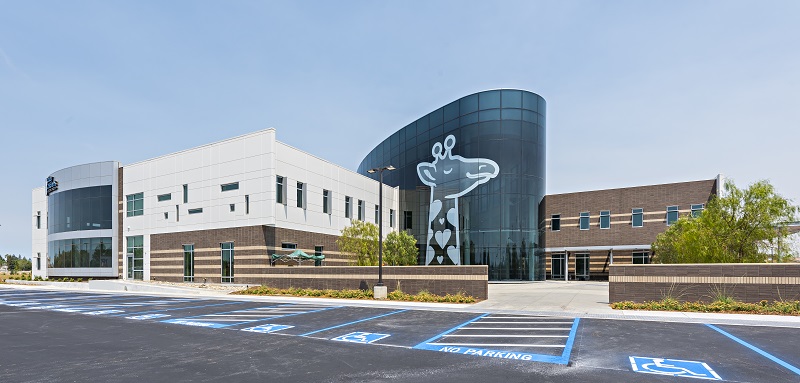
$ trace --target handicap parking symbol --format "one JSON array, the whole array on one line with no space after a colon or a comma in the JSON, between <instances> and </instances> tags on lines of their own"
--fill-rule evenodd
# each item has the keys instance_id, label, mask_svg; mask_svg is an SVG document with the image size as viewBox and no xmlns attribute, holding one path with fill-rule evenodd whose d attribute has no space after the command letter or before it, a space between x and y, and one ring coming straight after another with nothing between
<instances>
[{"instance_id":1,"label":"handicap parking symbol","mask_svg":"<svg viewBox=\"0 0 800 383\"><path fill-rule=\"evenodd\" d=\"M363 332L354 332L331 339L337 341L350 342L355 343L368 344L386 338L390 336L390 334L386 334Z\"/></svg>"},{"instance_id":2,"label":"handicap parking symbol","mask_svg":"<svg viewBox=\"0 0 800 383\"><path fill-rule=\"evenodd\" d=\"M295 326L287 325L268 324L252 327L242 329L241 331L253 332L262 333L269 333L278 331L294 327Z\"/></svg>"},{"instance_id":3,"label":"handicap parking symbol","mask_svg":"<svg viewBox=\"0 0 800 383\"><path fill-rule=\"evenodd\" d=\"M720 376L710 367L706 363L695 361L642 357L631 356L629 357L633 371L637 372L673 376L703 379L717 380L721 380Z\"/></svg>"}]
</instances>

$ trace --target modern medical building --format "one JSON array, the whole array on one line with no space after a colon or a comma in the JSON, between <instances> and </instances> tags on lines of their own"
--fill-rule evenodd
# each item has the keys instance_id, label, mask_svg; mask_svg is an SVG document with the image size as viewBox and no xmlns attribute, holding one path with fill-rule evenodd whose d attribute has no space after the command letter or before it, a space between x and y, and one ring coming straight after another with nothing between
<instances>
[{"instance_id":1,"label":"modern medical building","mask_svg":"<svg viewBox=\"0 0 800 383\"><path fill-rule=\"evenodd\" d=\"M354 172L278 141L273 128L131 164L109 161L72 166L44 176L46 186L32 190L33 238L33 274L45 277L79 277L236 283L258 283L270 264L270 255L299 249L310 254L325 254L324 266L348 265L348 258L335 245L341 230L355 220L377 223L390 230L405 230L417 238L420 265L488 265L490 280L590 279L607 277L607 264L649 261L649 244L680 214L696 214L716 192L720 179L545 196L546 140L546 101L539 95L524 90L502 89L476 93L451 102L401 128L373 149ZM391 166L394 170L383 171L383 201L379 201L378 175L367 171Z\"/></svg>"}]
</instances>

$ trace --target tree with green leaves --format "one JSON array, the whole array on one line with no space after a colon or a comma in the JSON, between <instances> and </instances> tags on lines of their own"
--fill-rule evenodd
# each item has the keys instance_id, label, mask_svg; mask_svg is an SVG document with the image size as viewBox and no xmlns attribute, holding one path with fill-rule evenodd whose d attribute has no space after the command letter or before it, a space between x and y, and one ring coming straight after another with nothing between
<instances>
[{"instance_id":1,"label":"tree with green leaves","mask_svg":"<svg viewBox=\"0 0 800 383\"><path fill-rule=\"evenodd\" d=\"M757 263L770 261L777 262L791 261L795 256L791 243L786 238L789 234L786 224L797 221L798 207L775 192L774 188L768 181L759 181L741 190L730 181L725 183L725 194L713 197L699 217L683 217L671 225L667 231L658 235L652 246L655 263Z\"/></svg>"},{"instance_id":2,"label":"tree with green leaves","mask_svg":"<svg viewBox=\"0 0 800 383\"><path fill-rule=\"evenodd\" d=\"M417 240L411 235L403 231L393 231L388 234L384 243L384 253L383 260L386 265L394 266L417 265L419 251L417 247Z\"/></svg>"},{"instance_id":3,"label":"tree with green leaves","mask_svg":"<svg viewBox=\"0 0 800 383\"><path fill-rule=\"evenodd\" d=\"M342 229L340 237L336 241L341 252L348 253L351 257L351 263L358 266L374 266L378 264L378 229L377 225L358 220L353 220L351 225Z\"/></svg>"}]
</instances>

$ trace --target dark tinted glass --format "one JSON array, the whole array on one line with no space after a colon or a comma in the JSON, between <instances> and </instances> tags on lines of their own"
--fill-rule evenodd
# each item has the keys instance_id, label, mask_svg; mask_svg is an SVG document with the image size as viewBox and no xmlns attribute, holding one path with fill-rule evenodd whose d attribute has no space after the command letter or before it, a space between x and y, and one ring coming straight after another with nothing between
<instances>
[{"instance_id":1,"label":"dark tinted glass","mask_svg":"<svg viewBox=\"0 0 800 383\"><path fill-rule=\"evenodd\" d=\"M544 280L545 260L542 251L544 245L539 236L539 204L544 196L545 174L544 120L537 115L539 95L515 89L477 93L451 103L441 108L443 125L438 128L438 109L417 122L415 136L405 138L398 146L406 146L399 156L392 154L390 158L397 169L384 176L386 184L400 187L400 228L409 231L416 239L420 249L419 260L421 264L472 264L489 265L489 279L494 280ZM444 237L428 239L428 229L443 233L445 228L459 231L457 244L454 233L442 247L436 242ZM437 169L430 168L433 178L424 183L417 166L437 162ZM367 169L384 165L369 154L358 167L363 175ZM450 163L434 157L432 150L437 143L437 153L448 158L464 158L467 162ZM393 144L390 137L375 148L374 152L386 152ZM485 170L488 178L478 183L473 182ZM428 261L428 246L434 248L433 262ZM445 215L452 210L454 223ZM444 248L451 248L449 255Z\"/></svg>"},{"instance_id":2,"label":"dark tinted glass","mask_svg":"<svg viewBox=\"0 0 800 383\"><path fill-rule=\"evenodd\" d=\"M51 194L48 198L48 208L51 212L48 221L48 232L52 234L61 232L87 230L112 229L112 213L113 209L112 194L112 189L110 185L67 190Z\"/></svg>"}]
</instances>

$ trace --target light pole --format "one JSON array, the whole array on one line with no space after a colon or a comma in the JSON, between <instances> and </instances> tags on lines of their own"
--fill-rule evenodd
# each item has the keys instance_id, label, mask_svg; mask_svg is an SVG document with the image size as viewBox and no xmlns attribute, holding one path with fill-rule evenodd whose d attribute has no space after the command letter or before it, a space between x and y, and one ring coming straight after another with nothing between
<instances>
[{"instance_id":1,"label":"light pole","mask_svg":"<svg viewBox=\"0 0 800 383\"><path fill-rule=\"evenodd\" d=\"M378 171L379 177L379 212L378 216L379 238L379 280L375 287L383 287L384 285L382 275L382 248L383 248L382 244L383 240L382 233L382 188L383 184L382 177L383 170L387 170L391 171L397 169L391 165L382 167L374 168L367 171L368 173L373 174ZM386 293L385 289L381 289L383 290L384 298Z\"/></svg>"}]
</instances>

